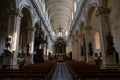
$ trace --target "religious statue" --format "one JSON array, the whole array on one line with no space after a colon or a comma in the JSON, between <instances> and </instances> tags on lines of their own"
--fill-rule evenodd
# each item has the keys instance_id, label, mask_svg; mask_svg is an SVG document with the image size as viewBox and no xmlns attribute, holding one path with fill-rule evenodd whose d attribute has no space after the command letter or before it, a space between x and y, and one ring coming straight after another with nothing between
<instances>
[{"instance_id":1,"label":"religious statue","mask_svg":"<svg viewBox=\"0 0 120 80\"><path fill-rule=\"evenodd\" d=\"M107 53L110 55L112 55L115 50L113 40L113 38L110 32L109 32L107 36Z\"/></svg>"},{"instance_id":2,"label":"religious statue","mask_svg":"<svg viewBox=\"0 0 120 80\"><path fill-rule=\"evenodd\" d=\"M116 59L116 64L119 64L119 55L117 54L119 54L115 49L113 41L113 38L110 32L109 32L107 36L107 51L108 55L110 55L114 54Z\"/></svg>"},{"instance_id":3,"label":"religious statue","mask_svg":"<svg viewBox=\"0 0 120 80\"><path fill-rule=\"evenodd\" d=\"M11 50L12 44L12 37L10 35L6 38L5 42L5 46L4 50L5 56L9 56L12 52L12 48Z\"/></svg>"}]
</instances>

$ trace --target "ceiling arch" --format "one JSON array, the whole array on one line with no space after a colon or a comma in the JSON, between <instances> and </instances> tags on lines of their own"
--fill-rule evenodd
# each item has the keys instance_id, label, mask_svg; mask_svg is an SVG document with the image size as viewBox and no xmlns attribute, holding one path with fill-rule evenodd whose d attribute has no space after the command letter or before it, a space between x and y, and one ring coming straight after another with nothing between
<instances>
[{"instance_id":1,"label":"ceiling arch","mask_svg":"<svg viewBox=\"0 0 120 80\"><path fill-rule=\"evenodd\" d=\"M70 8L68 9L72 11L73 10L73 6L72 8L73 4L63 3L59 3L59 5L57 1L57 3L55 3L47 7L46 6L46 11L48 11L53 8L55 8L55 6L65 7Z\"/></svg>"},{"instance_id":2,"label":"ceiling arch","mask_svg":"<svg viewBox=\"0 0 120 80\"><path fill-rule=\"evenodd\" d=\"M51 23L60 21L64 22L65 21L69 22L68 21L70 22L70 20L69 20L65 18L66 19L62 18L57 18L59 19L51 19L50 21Z\"/></svg>"},{"instance_id":3,"label":"ceiling arch","mask_svg":"<svg viewBox=\"0 0 120 80\"><path fill-rule=\"evenodd\" d=\"M54 20L55 22L55 19L61 19L62 18L68 21L69 20L72 18L70 17L66 14L61 14L63 15L57 14L53 15L49 17L50 20ZM54 17L55 16L57 17Z\"/></svg>"},{"instance_id":4,"label":"ceiling arch","mask_svg":"<svg viewBox=\"0 0 120 80\"><path fill-rule=\"evenodd\" d=\"M64 4L72 7L73 5L74 0L45 0L46 4L47 9L48 8L51 8L53 5L61 3L65 3Z\"/></svg>"},{"instance_id":5,"label":"ceiling arch","mask_svg":"<svg viewBox=\"0 0 120 80\"><path fill-rule=\"evenodd\" d=\"M49 17L50 18L57 14L59 15L63 14L61 15L67 15L65 16L71 19L72 16L71 11L68 15L69 10L68 12L66 11L57 10L55 11L54 11L50 14L48 15Z\"/></svg>"},{"instance_id":6,"label":"ceiling arch","mask_svg":"<svg viewBox=\"0 0 120 80\"><path fill-rule=\"evenodd\" d=\"M72 20L72 16L74 9L74 1L76 0L45 0L46 10L47 14L48 12L48 17L51 25L52 27L52 29L55 33L56 31L56 29L60 27L61 25L63 33L67 33L64 31L67 31L69 29L71 18ZM60 31L58 30L57 30L58 33Z\"/></svg>"}]
</instances>

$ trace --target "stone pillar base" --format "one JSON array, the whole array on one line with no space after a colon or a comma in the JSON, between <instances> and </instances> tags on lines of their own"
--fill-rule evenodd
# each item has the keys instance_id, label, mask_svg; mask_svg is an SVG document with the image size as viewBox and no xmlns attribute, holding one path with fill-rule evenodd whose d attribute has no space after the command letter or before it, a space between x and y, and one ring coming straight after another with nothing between
<instances>
[{"instance_id":1,"label":"stone pillar base","mask_svg":"<svg viewBox=\"0 0 120 80\"><path fill-rule=\"evenodd\" d=\"M80 62L85 62L85 57L83 56L81 56L81 58Z\"/></svg>"},{"instance_id":2,"label":"stone pillar base","mask_svg":"<svg viewBox=\"0 0 120 80\"><path fill-rule=\"evenodd\" d=\"M87 63L94 64L95 64L95 62L93 56L89 56L87 60Z\"/></svg>"},{"instance_id":3,"label":"stone pillar base","mask_svg":"<svg viewBox=\"0 0 120 80\"><path fill-rule=\"evenodd\" d=\"M115 57L114 55L109 55L106 59L106 63L104 65L104 62L101 66L101 68L110 69L115 69L119 68L119 67L116 62Z\"/></svg>"},{"instance_id":4,"label":"stone pillar base","mask_svg":"<svg viewBox=\"0 0 120 80\"><path fill-rule=\"evenodd\" d=\"M16 50L11 56L10 65L12 66L10 68L14 69L18 69L19 67L18 62L17 64L18 60L18 54Z\"/></svg>"},{"instance_id":5,"label":"stone pillar base","mask_svg":"<svg viewBox=\"0 0 120 80\"><path fill-rule=\"evenodd\" d=\"M30 55L28 56L26 56L25 59L25 65L27 65L31 64L31 60L32 56Z\"/></svg>"},{"instance_id":6,"label":"stone pillar base","mask_svg":"<svg viewBox=\"0 0 120 80\"><path fill-rule=\"evenodd\" d=\"M16 65L14 66L9 67L12 69L19 69L19 65Z\"/></svg>"},{"instance_id":7,"label":"stone pillar base","mask_svg":"<svg viewBox=\"0 0 120 80\"><path fill-rule=\"evenodd\" d=\"M31 54L31 56L30 63L33 64L34 64L33 57L34 59L34 54Z\"/></svg>"}]
</instances>

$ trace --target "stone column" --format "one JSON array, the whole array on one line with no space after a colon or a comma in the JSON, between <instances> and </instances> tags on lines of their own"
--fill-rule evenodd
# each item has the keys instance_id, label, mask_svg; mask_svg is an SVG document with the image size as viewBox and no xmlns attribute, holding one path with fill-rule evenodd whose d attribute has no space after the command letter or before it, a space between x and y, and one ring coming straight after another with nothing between
<instances>
[{"instance_id":1,"label":"stone column","mask_svg":"<svg viewBox=\"0 0 120 80\"><path fill-rule=\"evenodd\" d=\"M80 36L78 34L78 45L77 43L78 47L78 60L79 62L81 57L80 54Z\"/></svg>"},{"instance_id":2,"label":"stone column","mask_svg":"<svg viewBox=\"0 0 120 80\"><path fill-rule=\"evenodd\" d=\"M80 54L79 50L80 52L79 47L79 33L77 31L76 36L76 53L77 61L79 61Z\"/></svg>"},{"instance_id":3,"label":"stone column","mask_svg":"<svg viewBox=\"0 0 120 80\"><path fill-rule=\"evenodd\" d=\"M100 6L97 12L97 16L99 16L100 14L101 20L101 27L100 31L101 37L101 44L102 48L101 46L102 50L102 68L105 68L111 65L115 65L115 55L108 55L107 52L107 48L108 48L107 44L107 40L106 39L109 32L111 32L110 27L109 19L109 15L111 11L110 7L109 9L107 5L107 3L108 5L107 0L101 0L101 8Z\"/></svg>"},{"instance_id":4,"label":"stone column","mask_svg":"<svg viewBox=\"0 0 120 80\"><path fill-rule=\"evenodd\" d=\"M72 52L72 57L73 55L73 48L72 39L70 38L68 42L69 48L69 52L68 53ZM72 58L73 60L73 57Z\"/></svg>"},{"instance_id":5,"label":"stone column","mask_svg":"<svg viewBox=\"0 0 120 80\"><path fill-rule=\"evenodd\" d=\"M74 50L75 52L74 47L74 41L72 39L72 59L75 60L75 53Z\"/></svg>"},{"instance_id":6,"label":"stone column","mask_svg":"<svg viewBox=\"0 0 120 80\"><path fill-rule=\"evenodd\" d=\"M80 54L81 56L81 62L85 62L85 58L84 47L83 35L82 34L80 38L81 42L80 48L82 48L80 52L82 53Z\"/></svg>"},{"instance_id":7,"label":"stone column","mask_svg":"<svg viewBox=\"0 0 120 80\"><path fill-rule=\"evenodd\" d=\"M75 38L74 43L74 47L75 59L77 62L77 40Z\"/></svg>"},{"instance_id":8,"label":"stone column","mask_svg":"<svg viewBox=\"0 0 120 80\"><path fill-rule=\"evenodd\" d=\"M26 55L25 59L26 57L25 61L26 59L26 62L25 64L27 65L30 64L33 64L33 57L34 45L34 38L35 34L34 36L35 32L34 33L35 29L34 27L27 27L28 35L28 39L27 44L31 45L29 47L29 51L28 51L30 55Z\"/></svg>"},{"instance_id":9,"label":"stone column","mask_svg":"<svg viewBox=\"0 0 120 80\"><path fill-rule=\"evenodd\" d=\"M46 43L44 44L45 45L45 59L48 60L48 56L47 56L47 48L48 48L48 44L46 40ZM47 40L47 39L46 39Z\"/></svg>"},{"instance_id":10,"label":"stone column","mask_svg":"<svg viewBox=\"0 0 120 80\"><path fill-rule=\"evenodd\" d=\"M93 42L92 39L93 38L92 31L92 26L87 26L85 30L86 30L86 35L85 33L86 41L86 57L87 63L95 63L94 60L93 53L91 56L90 54L89 47L89 43L93 44L91 43Z\"/></svg>"},{"instance_id":11,"label":"stone column","mask_svg":"<svg viewBox=\"0 0 120 80\"><path fill-rule=\"evenodd\" d=\"M75 42L75 56L77 62L78 60L78 39L76 39Z\"/></svg>"},{"instance_id":12,"label":"stone column","mask_svg":"<svg viewBox=\"0 0 120 80\"><path fill-rule=\"evenodd\" d=\"M10 10L9 8L9 15L10 13L9 18L9 30L8 28L9 32L9 33L12 37L12 50L13 52L11 60L11 65L16 65L12 67L15 68L19 68L17 67L18 53L18 48L19 40L20 26L21 19L23 15L21 14L23 13L20 13L19 9L15 8L11 8Z\"/></svg>"},{"instance_id":13,"label":"stone column","mask_svg":"<svg viewBox=\"0 0 120 80\"><path fill-rule=\"evenodd\" d=\"M32 43L31 54L32 52L30 62L32 64L34 64L33 58L34 54L34 42L35 38L34 40L35 36L35 28L33 28L32 33L32 35L31 39Z\"/></svg>"},{"instance_id":14,"label":"stone column","mask_svg":"<svg viewBox=\"0 0 120 80\"><path fill-rule=\"evenodd\" d=\"M82 58L81 53L81 42L80 44L81 40L81 36L79 35L78 41L78 45L79 49L78 47L79 53L79 60L81 63Z\"/></svg>"}]
</instances>

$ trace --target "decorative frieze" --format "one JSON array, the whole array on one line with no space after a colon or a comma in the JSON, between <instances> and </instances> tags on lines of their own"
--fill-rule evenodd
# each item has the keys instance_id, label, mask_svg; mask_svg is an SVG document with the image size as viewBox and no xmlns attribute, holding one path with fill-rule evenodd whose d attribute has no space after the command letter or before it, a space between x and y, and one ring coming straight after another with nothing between
<instances>
[{"instance_id":1,"label":"decorative frieze","mask_svg":"<svg viewBox=\"0 0 120 80\"><path fill-rule=\"evenodd\" d=\"M96 16L98 16L104 14L110 14L111 10L111 8L101 7L100 6L96 12Z\"/></svg>"}]
</instances>

